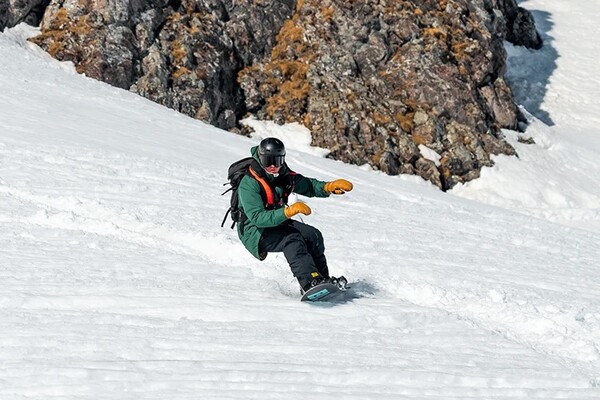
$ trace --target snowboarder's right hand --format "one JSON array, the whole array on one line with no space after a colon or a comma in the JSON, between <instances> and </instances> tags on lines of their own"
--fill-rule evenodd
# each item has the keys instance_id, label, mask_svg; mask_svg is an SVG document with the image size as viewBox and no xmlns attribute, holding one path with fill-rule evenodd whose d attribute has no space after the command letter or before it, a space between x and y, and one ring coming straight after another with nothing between
<instances>
[{"instance_id":1,"label":"snowboarder's right hand","mask_svg":"<svg viewBox=\"0 0 600 400\"><path fill-rule=\"evenodd\" d=\"M296 215L300 213L305 215L309 215L311 214L311 210L309 206L304 203L300 202L297 202L288 207L284 209L285 216L289 219Z\"/></svg>"}]
</instances>

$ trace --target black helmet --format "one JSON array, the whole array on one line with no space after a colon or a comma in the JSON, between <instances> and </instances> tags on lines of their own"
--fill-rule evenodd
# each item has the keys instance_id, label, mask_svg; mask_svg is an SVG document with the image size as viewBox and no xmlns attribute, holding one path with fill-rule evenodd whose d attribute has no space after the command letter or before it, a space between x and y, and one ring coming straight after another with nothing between
<instances>
[{"instance_id":1,"label":"black helmet","mask_svg":"<svg viewBox=\"0 0 600 400\"><path fill-rule=\"evenodd\" d=\"M267 167L272 166L280 167L284 164L286 151L285 152L285 147L282 141L276 138L270 137L262 140L259 145L258 153L260 162L263 167Z\"/></svg>"}]
</instances>

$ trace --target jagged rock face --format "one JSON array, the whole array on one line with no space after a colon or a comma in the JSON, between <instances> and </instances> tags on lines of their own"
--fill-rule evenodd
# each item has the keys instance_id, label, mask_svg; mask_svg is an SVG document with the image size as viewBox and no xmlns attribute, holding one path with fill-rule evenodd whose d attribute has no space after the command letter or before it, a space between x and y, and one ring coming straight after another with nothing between
<instances>
[{"instance_id":1,"label":"jagged rock face","mask_svg":"<svg viewBox=\"0 0 600 400\"><path fill-rule=\"evenodd\" d=\"M228 2L184 1L181 6L185 12L170 13L142 63L142 76L132 88L135 92L173 108L226 129L235 127L238 120L244 113L243 95L237 82L237 73L245 66L263 59L273 45L275 34L293 10L293 1L263 2L258 1L242 3L233 1ZM153 29L143 26L140 31L150 33Z\"/></svg>"},{"instance_id":2,"label":"jagged rock face","mask_svg":"<svg viewBox=\"0 0 600 400\"><path fill-rule=\"evenodd\" d=\"M402 1L393 0L352 2L337 0L306 0L278 34L278 42L267 62L254 65L241 72L240 83L246 94L246 106L260 118L282 121L301 121L311 129L315 145L332 150L332 157L356 164L370 164L390 174L408 173L420 175L444 189L477 177L482 166L492 165L490 154L515 154L514 150L499 136L499 128L517 128L517 111L510 91L502 77L506 68L502 34L505 24L501 13L493 10L490 3L483 0L430 1L426 0ZM418 145L425 145L442 155L439 169L421 155Z\"/></svg>"},{"instance_id":3,"label":"jagged rock face","mask_svg":"<svg viewBox=\"0 0 600 400\"><path fill-rule=\"evenodd\" d=\"M504 37L532 47L540 43L530 14L517 6L515 0L365 0L358 2L335 0L276 0L52 0L44 13L41 35L33 40L59 60L70 60L86 75L135 92L157 102L226 129L232 129L246 112L279 122L300 121L313 131L313 144L330 149L333 158L357 164L368 164L389 174L416 173L444 190L477 177L482 166L491 165L490 154L516 154L500 135L500 128L516 128L518 114L511 92L502 78L505 70ZM419 145L430 147L441 155L439 167L421 155ZM11 0L32 3L37 0Z\"/></svg>"},{"instance_id":4,"label":"jagged rock face","mask_svg":"<svg viewBox=\"0 0 600 400\"><path fill-rule=\"evenodd\" d=\"M136 78L140 55L139 43L130 26L140 13L153 6L152 3L139 0L53 0L46 10L42 23L42 34L32 40L60 61L72 61L79 72L121 88L128 89Z\"/></svg>"},{"instance_id":5,"label":"jagged rock face","mask_svg":"<svg viewBox=\"0 0 600 400\"><path fill-rule=\"evenodd\" d=\"M290 0L273 2L261 1L250 2L205 0L151 0L52 0L42 22L42 35L32 40L58 59L73 61L80 72L118 87L129 89L154 101L225 129L233 128L244 112L243 96L236 81L237 73L247 63L253 63L267 55L277 32L292 12L294 3Z\"/></svg>"}]
</instances>

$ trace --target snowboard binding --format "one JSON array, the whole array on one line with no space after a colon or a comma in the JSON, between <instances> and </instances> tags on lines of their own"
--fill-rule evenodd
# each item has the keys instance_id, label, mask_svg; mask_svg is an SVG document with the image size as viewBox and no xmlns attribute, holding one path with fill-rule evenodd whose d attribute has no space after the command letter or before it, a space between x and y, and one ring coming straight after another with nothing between
<instances>
[{"instance_id":1,"label":"snowboard binding","mask_svg":"<svg viewBox=\"0 0 600 400\"><path fill-rule=\"evenodd\" d=\"M340 290L344 291L351 288L347 286L348 282L347 279L343 276L338 277L340 278L333 277L329 278L328 282L337 286Z\"/></svg>"}]
</instances>

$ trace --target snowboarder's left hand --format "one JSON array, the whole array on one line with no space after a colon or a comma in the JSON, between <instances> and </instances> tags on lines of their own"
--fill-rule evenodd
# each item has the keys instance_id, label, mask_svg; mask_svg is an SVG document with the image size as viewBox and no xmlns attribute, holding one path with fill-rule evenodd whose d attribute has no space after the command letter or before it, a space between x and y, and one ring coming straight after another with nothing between
<instances>
[{"instance_id":1,"label":"snowboarder's left hand","mask_svg":"<svg viewBox=\"0 0 600 400\"><path fill-rule=\"evenodd\" d=\"M339 179L325 183L324 189L327 193L331 193L340 195L352 190L353 188L353 184L345 179Z\"/></svg>"}]
</instances>

